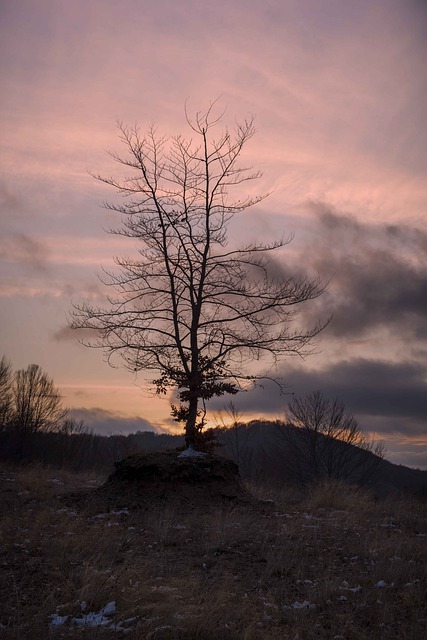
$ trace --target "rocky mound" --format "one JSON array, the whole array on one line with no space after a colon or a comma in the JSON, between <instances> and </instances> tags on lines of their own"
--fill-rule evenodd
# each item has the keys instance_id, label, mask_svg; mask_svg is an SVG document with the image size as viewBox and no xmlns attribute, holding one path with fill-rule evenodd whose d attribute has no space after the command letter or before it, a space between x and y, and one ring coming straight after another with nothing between
<instances>
[{"instance_id":1,"label":"rocky mound","mask_svg":"<svg viewBox=\"0 0 427 640\"><path fill-rule=\"evenodd\" d=\"M207 454L202 456L192 455L184 455L177 450L129 456L115 464L115 470L102 488L103 493L109 492L135 498L142 502L168 498L194 501L213 500L244 500L248 497L241 483L237 465L230 460L216 456Z\"/></svg>"}]
</instances>

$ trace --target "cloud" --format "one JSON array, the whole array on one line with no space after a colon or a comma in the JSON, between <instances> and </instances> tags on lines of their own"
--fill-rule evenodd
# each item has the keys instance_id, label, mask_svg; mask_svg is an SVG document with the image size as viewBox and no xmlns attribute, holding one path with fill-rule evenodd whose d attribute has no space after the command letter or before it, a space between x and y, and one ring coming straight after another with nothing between
<instances>
[{"instance_id":1,"label":"cloud","mask_svg":"<svg viewBox=\"0 0 427 640\"><path fill-rule=\"evenodd\" d=\"M97 434L103 435L118 434L126 435L140 431L151 431L157 433L163 432L161 429L147 420L138 416L132 417L125 417L121 414L108 411L101 408L76 408L69 410L68 415L72 418L83 421L87 427Z\"/></svg>"},{"instance_id":2,"label":"cloud","mask_svg":"<svg viewBox=\"0 0 427 640\"><path fill-rule=\"evenodd\" d=\"M416 435L426 434L427 410L426 400L427 396L427 368L416 362L405 362L399 363L362 359L336 362L319 370L293 366L282 367L282 380L286 386L285 393L301 396L319 389L326 397L343 401L348 411L360 418L363 416L366 425L370 420L376 429L384 433L393 431ZM290 395L281 395L275 384L269 382L250 391L241 393L233 401L240 410L253 413L275 415L282 414L290 399ZM215 409L223 407L226 402L222 399L217 399L209 405Z\"/></svg>"},{"instance_id":3,"label":"cloud","mask_svg":"<svg viewBox=\"0 0 427 640\"><path fill-rule=\"evenodd\" d=\"M387 437L387 445L386 458L393 462L416 468L427 469L427 443L425 438L419 437L406 437L402 434L392 435Z\"/></svg>"},{"instance_id":4,"label":"cloud","mask_svg":"<svg viewBox=\"0 0 427 640\"><path fill-rule=\"evenodd\" d=\"M45 243L40 240L22 233L15 234L7 238L3 238L0 242L0 258L8 262L18 263L27 269L39 272L46 272L49 268L50 249Z\"/></svg>"},{"instance_id":5,"label":"cloud","mask_svg":"<svg viewBox=\"0 0 427 640\"><path fill-rule=\"evenodd\" d=\"M374 361L363 359L356 359L348 361L339 362L322 371L305 373L301 371L299 379L293 380L293 387L304 386L313 389L318 388L343 400L349 410L359 415L380 416L386 416L394 420L407 418L427 420L427 411L426 400L427 396L426 367L416 363L407 362L397 363L382 361Z\"/></svg>"},{"instance_id":6,"label":"cloud","mask_svg":"<svg viewBox=\"0 0 427 640\"><path fill-rule=\"evenodd\" d=\"M361 338L378 328L388 328L400 337L404 335L409 342L413 338L427 341L427 232L423 229L402 224L385 224L363 223L353 217L339 214L322 203L311 204L309 208L314 215L313 221L314 225L303 249L307 266L332 279L327 290L314 309L317 314L321 308L334 314L328 330L328 335L338 338L346 337Z\"/></svg>"}]
</instances>

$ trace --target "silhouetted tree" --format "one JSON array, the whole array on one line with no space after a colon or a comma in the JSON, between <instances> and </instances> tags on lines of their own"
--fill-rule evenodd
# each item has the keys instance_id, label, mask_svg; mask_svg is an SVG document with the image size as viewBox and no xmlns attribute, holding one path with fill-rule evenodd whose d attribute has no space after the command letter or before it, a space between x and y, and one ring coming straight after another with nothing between
<instances>
[{"instance_id":1,"label":"silhouetted tree","mask_svg":"<svg viewBox=\"0 0 427 640\"><path fill-rule=\"evenodd\" d=\"M6 428L9 424L12 418L13 410L12 385L12 367L10 362L3 356L0 362L0 431Z\"/></svg>"},{"instance_id":2,"label":"silhouetted tree","mask_svg":"<svg viewBox=\"0 0 427 640\"><path fill-rule=\"evenodd\" d=\"M106 208L122 214L122 227L111 232L137 240L140 252L137 258L115 258L120 271L105 273L104 283L115 291L105 308L84 304L75 308L71 327L95 330L97 337L87 345L103 348L109 362L118 353L130 372L152 371L156 379L152 380L159 394L177 388L180 404L172 408L174 418L185 423L186 445L194 445L205 421L206 401L215 396L237 393L242 387L263 376L251 372L249 364L262 359L264 371L269 370L285 356L304 354L323 326L319 324L308 329L293 328L294 315L302 304L319 296L323 289L320 281L287 273L280 276L270 268L272 257L291 240L283 237L270 243L255 242L236 248L229 245L227 231L232 218L262 200L264 196L230 200L229 191L259 177L260 173L238 164L240 153L254 134L253 118L237 124L232 132L227 129L216 132L223 115L216 117L212 106L204 113L197 113L194 120L186 117L194 140L179 135L168 140L151 127L144 136L137 129L118 124L127 155L110 154L129 173L121 179L93 176L116 189L124 199L105 204Z\"/></svg>"},{"instance_id":3,"label":"silhouetted tree","mask_svg":"<svg viewBox=\"0 0 427 640\"><path fill-rule=\"evenodd\" d=\"M355 417L347 413L342 402L326 398L317 390L303 398L296 397L289 403L285 421L292 427L281 426L279 431L292 452L293 463L301 479L306 480L322 477L341 479L351 479L361 484L368 483L384 456L384 447L382 443L368 438L364 433Z\"/></svg>"},{"instance_id":4,"label":"silhouetted tree","mask_svg":"<svg viewBox=\"0 0 427 640\"><path fill-rule=\"evenodd\" d=\"M15 373L12 390L13 396L13 427L15 431L24 434L57 430L67 412L62 407L61 397L52 380L37 364L31 364L25 369L19 370Z\"/></svg>"}]
</instances>

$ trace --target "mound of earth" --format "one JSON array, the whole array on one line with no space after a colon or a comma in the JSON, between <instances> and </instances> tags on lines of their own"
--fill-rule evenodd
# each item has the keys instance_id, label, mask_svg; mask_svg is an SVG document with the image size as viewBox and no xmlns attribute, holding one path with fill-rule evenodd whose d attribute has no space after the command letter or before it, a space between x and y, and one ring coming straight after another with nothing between
<instances>
[{"instance_id":1,"label":"mound of earth","mask_svg":"<svg viewBox=\"0 0 427 640\"><path fill-rule=\"evenodd\" d=\"M187 456L176 450L171 450L130 456L116 463L114 471L100 490L102 493L130 498L134 501L144 503L162 499L175 499L194 502L210 502L218 500L247 500L247 494L241 483L237 465L230 460L216 456L207 454L203 456Z\"/></svg>"}]
</instances>

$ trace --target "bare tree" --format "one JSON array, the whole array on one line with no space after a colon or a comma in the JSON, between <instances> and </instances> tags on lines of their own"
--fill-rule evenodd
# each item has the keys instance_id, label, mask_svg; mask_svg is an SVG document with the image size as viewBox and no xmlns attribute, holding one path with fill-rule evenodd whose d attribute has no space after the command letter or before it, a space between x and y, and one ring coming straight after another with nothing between
<instances>
[{"instance_id":1,"label":"bare tree","mask_svg":"<svg viewBox=\"0 0 427 640\"><path fill-rule=\"evenodd\" d=\"M10 362L3 356L0 362L0 431L7 427L11 420L13 411L12 390L12 367Z\"/></svg>"},{"instance_id":2,"label":"bare tree","mask_svg":"<svg viewBox=\"0 0 427 640\"><path fill-rule=\"evenodd\" d=\"M248 464L243 464L243 461L248 462L243 456L247 447L247 426L242 419L243 416L231 401L224 412L220 412L215 416L216 428L220 433L220 445L224 447L225 451L238 466L240 475L245 478L249 473Z\"/></svg>"},{"instance_id":3,"label":"bare tree","mask_svg":"<svg viewBox=\"0 0 427 640\"><path fill-rule=\"evenodd\" d=\"M120 271L105 273L102 281L116 293L108 299L107 309L86 304L75 307L71 327L95 330L98 337L87 344L104 349L109 361L118 353L129 370L153 372L155 389L161 394L172 388L177 390L180 404L172 408L174 418L185 423L186 445L193 445L205 421L206 400L226 393L235 394L244 386L260 377L249 365L261 360L265 371L269 371L285 356L306 354L312 340L323 327L319 324L308 329L293 328L294 315L302 304L319 296L323 288L320 281L293 275L276 276L269 267L275 254L291 240L283 237L268 244L255 242L236 248L229 245L227 231L231 219L262 200L266 196L230 198L231 191L259 177L260 173L239 164L239 156L254 133L253 118L237 123L233 131L217 128L223 116L214 116L214 103L207 111L186 119L194 140L179 135L170 139L163 138L153 126L143 136L139 129L118 125L128 155L111 154L113 159L130 172L122 179L93 176L115 189L123 198L121 202L105 203L106 208L122 214L122 226L112 232L137 240L140 245L138 258L115 258Z\"/></svg>"},{"instance_id":4,"label":"bare tree","mask_svg":"<svg viewBox=\"0 0 427 640\"><path fill-rule=\"evenodd\" d=\"M56 430L67 413L62 407L61 397L52 380L37 364L30 364L27 369L19 370L15 373L13 384L13 427L16 432L23 434Z\"/></svg>"},{"instance_id":5,"label":"bare tree","mask_svg":"<svg viewBox=\"0 0 427 640\"><path fill-rule=\"evenodd\" d=\"M346 412L344 404L337 400L328 400L317 390L303 398L295 398L289 403L286 418L287 426L281 425L280 432L292 453L294 469L302 480L309 480L320 477L352 480L364 485L370 480L384 456L384 447L381 442L370 440L364 433L355 417Z\"/></svg>"}]
</instances>

